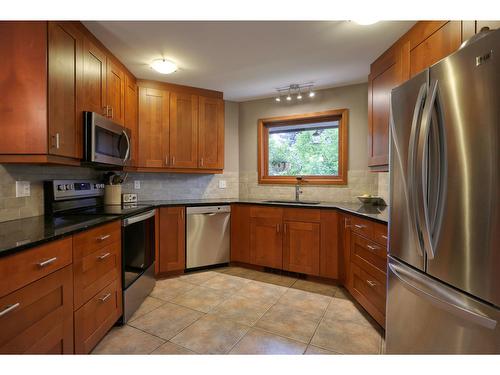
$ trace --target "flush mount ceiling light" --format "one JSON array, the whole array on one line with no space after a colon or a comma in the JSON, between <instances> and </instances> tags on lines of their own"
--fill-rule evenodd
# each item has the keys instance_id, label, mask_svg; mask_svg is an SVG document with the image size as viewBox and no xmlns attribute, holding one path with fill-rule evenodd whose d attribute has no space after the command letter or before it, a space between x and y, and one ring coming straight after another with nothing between
<instances>
[{"instance_id":1,"label":"flush mount ceiling light","mask_svg":"<svg viewBox=\"0 0 500 375\"><path fill-rule=\"evenodd\" d=\"M311 82L301 84L291 84L287 86L281 87L276 89L278 93L274 100L277 102L281 102L281 97L286 94L285 98L288 102L292 101L293 97L292 95L297 95L294 97L298 100L302 100L303 97L302 92L309 92L308 96L311 98L314 97L314 92L312 91L313 83Z\"/></svg>"},{"instance_id":2,"label":"flush mount ceiling light","mask_svg":"<svg viewBox=\"0 0 500 375\"><path fill-rule=\"evenodd\" d=\"M163 59L156 59L151 63L151 67L156 71L162 74L169 74L174 73L178 69L177 65L173 62L169 60Z\"/></svg>"},{"instance_id":3,"label":"flush mount ceiling light","mask_svg":"<svg viewBox=\"0 0 500 375\"><path fill-rule=\"evenodd\" d=\"M365 26L372 25L380 21L376 20L372 20L368 19L361 20L361 19L359 20L354 20L353 22L357 23L357 24Z\"/></svg>"}]
</instances>

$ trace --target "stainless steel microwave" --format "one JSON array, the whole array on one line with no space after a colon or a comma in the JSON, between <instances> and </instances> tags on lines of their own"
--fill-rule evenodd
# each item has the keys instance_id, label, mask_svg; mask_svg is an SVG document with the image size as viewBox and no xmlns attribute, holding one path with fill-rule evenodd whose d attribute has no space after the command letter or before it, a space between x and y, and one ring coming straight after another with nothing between
<instances>
[{"instance_id":1,"label":"stainless steel microwave","mask_svg":"<svg viewBox=\"0 0 500 375\"><path fill-rule=\"evenodd\" d=\"M131 135L130 130L122 126L111 121L107 118L99 114L92 112L84 112L84 158L86 162L98 164L120 166L125 166L130 158L131 144Z\"/></svg>"}]
</instances>

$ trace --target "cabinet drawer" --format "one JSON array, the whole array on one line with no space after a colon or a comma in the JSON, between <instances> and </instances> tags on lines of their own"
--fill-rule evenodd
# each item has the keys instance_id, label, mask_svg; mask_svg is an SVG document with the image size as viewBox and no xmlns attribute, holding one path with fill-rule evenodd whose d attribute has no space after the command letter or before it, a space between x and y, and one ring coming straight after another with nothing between
<instances>
[{"instance_id":1,"label":"cabinet drawer","mask_svg":"<svg viewBox=\"0 0 500 375\"><path fill-rule=\"evenodd\" d=\"M87 256L97 250L105 247L117 241L121 240L121 221L116 221L78 234L73 237L74 258L77 259Z\"/></svg>"},{"instance_id":2,"label":"cabinet drawer","mask_svg":"<svg viewBox=\"0 0 500 375\"><path fill-rule=\"evenodd\" d=\"M354 295L357 299L380 324L384 325L384 320L379 318L385 316L386 292L386 283L378 280L372 275L356 265L354 263L351 267L351 274L352 286L354 293Z\"/></svg>"},{"instance_id":3,"label":"cabinet drawer","mask_svg":"<svg viewBox=\"0 0 500 375\"><path fill-rule=\"evenodd\" d=\"M363 237L353 233L351 243L351 261L355 263L360 267L368 271L378 278L382 282L385 278L387 262L386 248L375 243Z\"/></svg>"},{"instance_id":4,"label":"cabinet drawer","mask_svg":"<svg viewBox=\"0 0 500 375\"><path fill-rule=\"evenodd\" d=\"M318 209L291 208L290 208L285 208L283 212L284 220L290 221L309 222L320 222L320 210Z\"/></svg>"},{"instance_id":5,"label":"cabinet drawer","mask_svg":"<svg viewBox=\"0 0 500 375\"><path fill-rule=\"evenodd\" d=\"M387 249L388 231L387 225L380 224L376 223L374 223L373 232L373 240L378 243L382 245Z\"/></svg>"},{"instance_id":6,"label":"cabinet drawer","mask_svg":"<svg viewBox=\"0 0 500 375\"><path fill-rule=\"evenodd\" d=\"M74 272L74 301L75 309L77 309L86 302L104 287L120 277L121 263L121 246L120 242L116 242L79 259L75 259L73 266Z\"/></svg>"},{"instance_id":7,"label":"cabinet drawer","mask_svg":"<svg viewBox=\"0 0 500 375\"><path fill-rule=\"evenodd\" d=\"M120 280L115 280L100 291L91 299L74 313L75 319L75 354L84 354L89 353L120 317L122 313L122 296L120 284Z\"/></svg>"},{"instance_id":8,"label":"cabinet drawer","mask_svg":"<svg viewBox=\"0 0 500 375\"><path fill-rule=\"evenodd\" d=\"M72 267L67 266L0 299L0 354L61 354L73 352L73 302Z\"/></svg>"},{"instance_id":9,"label":"cabinet drawer","mask_svg":"<svg viewBox=\"0 0 500 375\"><path fill-rule=\"evenodd\" d=\"M0 286L0 297L4 296L33 282L47 275L72 263L72 241L69 236L68 238L56 241L31 249L20 252L6 257L0 258Z\"/></svg>"},{"instance_id":10,"label":"cabinet drawer","mask_svg":"<svg viewBox=\"0 0 500 375\"><path fill-rule=\"evenodd\" d=\"M373 222L366 220L360 218L355 216L350 216L351 224L351 228L353 232L361 234L370 239L373 239Z\"/></svg>"},{"instance_id":11,"label":"cabinet drawer","mask_svg":"<svg viewBox=\"0 0 500 375\"><path fill-rule=\"evenodd\" d=\"M251 206L250 211L250 217L255 218L277 218L281 219L283 216L283 208L274 207L256 206Z\"/></svg>"}]
</instances>

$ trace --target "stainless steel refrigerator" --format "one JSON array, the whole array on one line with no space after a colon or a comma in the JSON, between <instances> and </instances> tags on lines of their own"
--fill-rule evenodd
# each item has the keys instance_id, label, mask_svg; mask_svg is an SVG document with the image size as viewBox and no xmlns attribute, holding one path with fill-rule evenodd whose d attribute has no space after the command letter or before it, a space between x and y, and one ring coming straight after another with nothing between
<instances>
[{"instance_id":1,"label":"stainless steel refrigerator","mask_svg":"<svg viewBox=\"0 0 500 375\"><path fill-rule=\"evenodd\" d=\"M393 90L391 96L390 201L388 283L386 330L386 353L500 353L500 65L500 29L479 35L457 51Z\"/></svg>"}]
</instances>

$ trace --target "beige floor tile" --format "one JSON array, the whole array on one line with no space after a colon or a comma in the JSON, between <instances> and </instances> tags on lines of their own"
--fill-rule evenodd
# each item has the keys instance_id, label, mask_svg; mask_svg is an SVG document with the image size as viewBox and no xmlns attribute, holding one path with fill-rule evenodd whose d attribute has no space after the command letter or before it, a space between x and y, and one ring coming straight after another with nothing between
<instances>
[{"instance_id":1,"label":"beige floor tile","mask_svg":"<svg viewBox=\"0 0 500 375\"><path fill-rule=\"evenodd\" d=\"M250 326L254 325L264 314L268 310L272 303L248 298L241 296L239 292L238 295L234 295L224 301L212 310L211 309L210 314L214 314L220 317L226 318L236 322Z\"/></svg>"},{"instance_id":2,"label":"beige floor tile","mask_svg":"<svg viewBox=\"0 0 500 375\"><path fill-rule=\"evenodd\" d=\"M298 279L291 287L291 288L323 295L333 297L336 293L338 291L338 287L334 285L325 284L307 280L302 280Z\"/></svg>"},{"instance_id":3,"label":"beige floor tile","mask_svg":"<svg viewBox=\"0 0 500 375\"><path fill-rule=\"evenodd\" d=\"M174 355L183 355L196 354L196 353L192 351L181 346L175 344L171 342L166 342L166 343L162 345L150 354Z\"/></svg>"},{"instance_id":4,"label":"beige floor tile","mask_svg":"<svg viewBox=\"0 0 500 375\"><path fill-rule=\"evenodd\" d=\"M202 284L206 281L218 275L219 274L218 272L210 271L201 271L199 272L189 273L181 276L179 277L180 281L186 282L197 285L201 285Z\"/></svg>"},{"instance_id":5,"label":"beige floor tile","mask_svg":"<svg viewBox=\"0 0 500 375\"><path fill-rule=\"evenodd\" d=\"M224 272L225 274L244 278L249 279L254 279L252 278L260 272L251 269L240 267L228 267L228 269Z\"/></svg>"},{"instance_id":6,"label":"beige floor tile","mask_svg":"<svg viewBox=\"0 0 500 375\"><path fill-rule=\"evenodd\" d=\"M280 286L272 284L268 284L263 282L257 281L252 281L247 283L244 287L237 292L237 295L265 303L273 303L277 301L287 290L287 288Z\"/></svg>"},{"instance_id":7,"label":"beige floor tile","mask_svg":"<svg viewBox=\"0 0 500 375\"><path fill-rule=\"evenodd\" d=\"M221 318L214 315L206 315L177 335L170 341L201 354L223 354L228 352L240 339L248 330L247 326L233 322L227 319Z\"/></svg>"},{"instance_id":8,"label":"beige floor tile","mask_svg":"<svg viewBox=\"0 0 500 375\"><path fill-rule=\"evenodd\" d=\"M292 277L281 275L270 273L265 273L263 272L256 275L255 274L254 280L286 287L290 287L297 279Z\"/></svg>"},{"instance_id":9,"label":"beige floor tile","mask_svg":"<svg viewBox=\"0 0 500 375\"><path fill-rule=\"evenodd\" d=\"M309 355L332 355L339 354L328 350L313 346L314 345L309 345L306 350L304 354Z\"/></svg>"},{"instance_id":10,"label":"beige floor tile","mask_svg":"<svg viewBox=\"0 0 500 375\"><path fill-rule=\"evenodd\" d=\"M164 343L165 341L159 338L127 325L113 328L102 340L93 351L92 354L149 354Z\"/></svg>"},{"instance_id":11,"label":"beige floor tile","mask_svg":"<svg viewBox=\"0 0 500 375\"><path fill-rule=\"evenodd\" d=\"M307 313L313 315L318 318L322 317L327 307L332 299L331 297L320 295L314 293L293 289L289 289L279 298L279 303L286 305L292 309L302 311Z\"/></svg>"},{"instance_id":12,"label":"beige floor tile","mask_svg":"<svg viewBox=\"0 0 500 375\"><path fill-rule=\"evenodd\" d=\"M294 355L303 354L306 347L306 344L275 335L258 329L252 329L242 338L230 352L230 354L251 354L255 355L266 354L273 354L271 355L283 354Z\"/></svg>"},{"instance_id":13,"label":"beige floor tile","mask_svg":"<svg viewBox=\"0 0 500 375\"><path fill-rule=\"evenodd\" d=\"M348 291L344 287L340 286L339 286L334 296L336 298L351 300L352 302L353 298Z\"/></svg>"},{"instance_id":14,"label":"beige floor tile","mask_svg":"<svg viewBox=\"0 0 500 375\"><path fill-rule=\"evenodd\" d=\"M145 315L129 323L132 326L146 332L150 333L163 339L168 340L195 321L200 318L203 314L199 312L180 306L169 303L167 303Z\"/></svg>"},{"instance_id":15,"label":"beige floor tile","mask_svg":"<svg viewBox=\"0 0 500 375\"><path fill-rule=\"evenodd\" d=\"M279 303L271 307L255 325L257 327L301 342L308 343L312 337L317 327L321 317L319 317L300 310L295 310L286 305L281 304Z\"/></svg>"},{"instance_id":16,"label":"beige floor tile","mask_svg":"<svg viewBox=\"0 0 500 375\"><path fill-rule=\"evenodd\" d=\"M138 309L137 309L129 320L129 322L130 322L148 313L162 305L166 303L166 302L160 299L155 298L151 297L148 296L143 302Z\"/></svg>"},{"instance_id":17,"label":"beige floor tile","mask_svg":"<svg viewBox=\"0 0 500 375\"><path fill-rule=\"evenodd\" d=\"M196 286L195 288L185 293L180 295L170 302L181 305L199 311L206 313L229 297L230 295L229 293L223 290L219 290L206 287L202 286Z\"/></svg>"},{"instance_id":18,"label":"beige floor tile","mask_svg":"<svg viewBox=\"0 0 500 375\"><path fill-rule=\"evenodd\" d=\"M250 280L243 278L235 276L224 274L220 274L212 278L201 284L201 286L208 287L213 289L220 290L232 293L236 292L242 288L246 284L251 281Z\"/></svg>"},{"instance_id":19,"label":"beige floor tile","mask_svg":"<svg viewBox=\"0 0 500 375\"><path fill-rule=\"evenodd\" d=\"M316 346L336 352L346 354L377 354L380 352L381 338L379 331L373 327L368 326L354 322L349 321L327 320L322 320L315 333L311 341L312 345Z\"/></svg>"},{"instance_id":20,"label":"beige floor tile","mask_svg":"<svg viewBox=\"0 0 500 375\"><path fill-rule=\"evenodd\" d=\"M344 299L338 298L333 298L332 301L328 307L324 317L324 319L330 320L351 321L370 326L377 324L364 310L360 305L352 301Z\"/></svg>"},{"instance_id":21,"label":"beige floor tile","mask_svg":"<svg viewBox=\"0 0 500 375\"><path fill-rule=\"evenodd\" d=\"M173 299L179 295L187 292L195 287L193 284L181 281L179 277L170 279L160 280L156 282L156 286L150 294L150 296L161 299L167 301Z\"/></svg>"}]
</instances>

